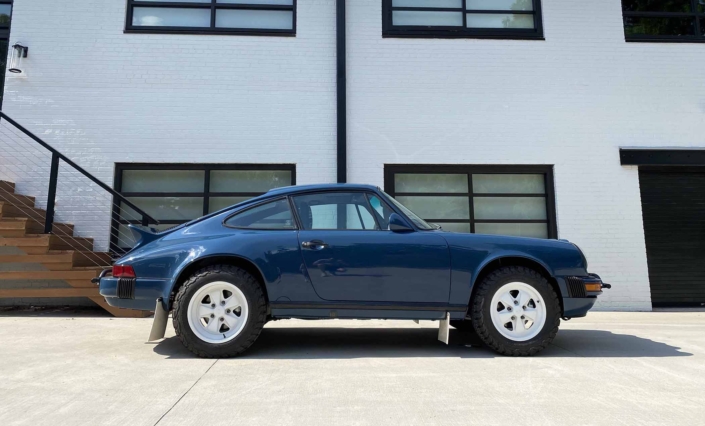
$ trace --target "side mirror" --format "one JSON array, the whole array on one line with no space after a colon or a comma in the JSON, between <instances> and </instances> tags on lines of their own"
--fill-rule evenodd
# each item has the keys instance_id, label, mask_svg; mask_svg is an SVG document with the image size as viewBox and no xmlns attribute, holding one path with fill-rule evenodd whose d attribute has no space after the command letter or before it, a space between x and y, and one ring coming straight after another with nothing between
<instances>
[{"instance_id":1,"label":"side mirror","mask_svg":"<svg viewBox=\"0 0 705 426\"><path fill-rule=\"evenodd\" d=\"M396 213L392 213L389 218L389 230L393 232L402 233L409 232L413 232L414 230L401 216Z\"/></svg>"}]
</instances>

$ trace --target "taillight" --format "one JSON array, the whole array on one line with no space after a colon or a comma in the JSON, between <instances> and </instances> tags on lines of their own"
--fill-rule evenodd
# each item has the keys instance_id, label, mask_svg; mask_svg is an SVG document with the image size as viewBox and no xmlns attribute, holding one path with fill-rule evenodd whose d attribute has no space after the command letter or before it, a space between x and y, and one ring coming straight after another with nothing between
<instances>
[{"instance_id":1,"label":"taillight","mask_svg":"<svg viewBox=\"0 0 705 426\"><path fill-rule=\"evenodd\" d=\"M114 265L112 271L113 277L120 278L136 278L135 272L132 266L126 265Z\"/></svg>"}]
</instances>

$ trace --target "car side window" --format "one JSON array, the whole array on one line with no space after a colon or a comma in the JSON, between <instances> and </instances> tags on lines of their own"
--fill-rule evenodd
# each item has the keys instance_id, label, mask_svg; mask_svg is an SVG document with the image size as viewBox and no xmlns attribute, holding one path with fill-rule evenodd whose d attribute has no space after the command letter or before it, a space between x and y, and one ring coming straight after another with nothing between
<instances>
[{"instance_id":1,"label":"car side window","mask_svg":"<svg viewBox=\"0 0 705 426\"><path fill-rule=\"evenodd\" d=\"M395 212L390 208L388 204L381 199L376 195L369 194L368 196L370 204L382 229L387 231L389 228L389 221L390 215Z\"/></svg>"},{"instance_id":2,"label":"car side window","mask_svg":"<svg viewBox=\"0 0 705 426\"><path fill-rule=\"evenodd\" d=\"M293 197L295 207L303 228L307 230L373 230L378 228L365 194L356 192L328 192L315 194L297 196Z\"/></svg>"},{"instance_id":3,"label":"car side window","mask_svg":"<svg viewBox=\"0 0 705 426\"><path fill-rule=\"evenodd\" d=\"M296 229L295 222L287 199L282 199L268 203L240 212L229 218L225 221L225 225L230 227L269 230L289 230Z\"/></svg>"}]
</instances>

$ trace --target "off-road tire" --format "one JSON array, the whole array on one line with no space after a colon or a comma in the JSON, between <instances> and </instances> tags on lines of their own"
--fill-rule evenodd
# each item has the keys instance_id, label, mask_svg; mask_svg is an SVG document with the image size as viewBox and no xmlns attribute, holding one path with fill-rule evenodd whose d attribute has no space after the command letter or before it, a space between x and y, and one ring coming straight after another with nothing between
<instances>
[{"instance_id":1,"label":"off-road tire","mask_svg":"<svg viewBox=\"0 0 705 426\"><path fill-rule=\"evenodd\" d=\"M173 313L173 324L176 334L187 349L202 358L227 358L239 355L248 349L259 336L266 321L266 301L260 284L253 276L243 269L229 265L214 265L203 268L190 277L182 286L175 297ZM215 281L224 281L233 284L243 292L247 300L249 309L247 322L243 330L233 339L223 344L214 344L203 341L196 336L191 329L188 322L188 305L195 292L205 285Z\"/></svg>"},{"instance_id":2,"label":"off-road tire","mask_svg":"<svg viewBox=\"0 0 705 426\"><path fill-rule=\"evenodd\" d=\"M502 355L515 356L531 356L545 349L553 340L558 332L561 315L561 309L558 296L552 286L541 274L530 268L517 266L501 267L494 271L482 280L471 302L470 310L473 325L478 335L485 345ZM490 316L491 300L495 293L504 285L511 282L521 282L531 286L538 292L544 300L546 311L546 320L542 329L535 338L525 341L513 341L501 335L494 325Z\"/></svg>"}]
</instances>

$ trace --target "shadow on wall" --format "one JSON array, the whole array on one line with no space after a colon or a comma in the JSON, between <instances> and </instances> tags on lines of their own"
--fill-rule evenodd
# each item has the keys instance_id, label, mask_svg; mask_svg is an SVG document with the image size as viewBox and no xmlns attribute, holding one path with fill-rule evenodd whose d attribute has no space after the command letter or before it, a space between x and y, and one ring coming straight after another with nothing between
<instances>
[{"instance_id":1,"label":"shadow on wall","mask_svg":"<svg viewBox=\"0 0 705 426\"><path fill-rule=\"evenodd\" d=\"M437 330L428 328L385 329L373 328L265 328L257 341L242 357L246 359L337 359L397 357L432 357L487 358L501 356L481 346L477 336L451 329L450 345L446 346L437 340ZM676 357L693 355L666 344L635 336L596 330L561 330L552 345L537 356L544 358L557 357ZM181 343L176 336L164 340L153 347L156 353L173 358L190 358L194 357Z\"/></svg>"}]
</instances>

